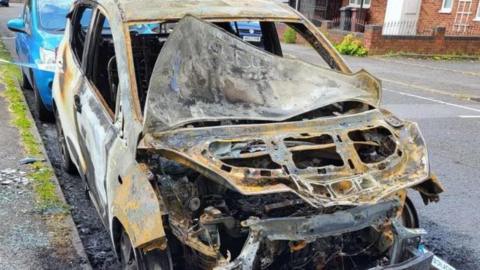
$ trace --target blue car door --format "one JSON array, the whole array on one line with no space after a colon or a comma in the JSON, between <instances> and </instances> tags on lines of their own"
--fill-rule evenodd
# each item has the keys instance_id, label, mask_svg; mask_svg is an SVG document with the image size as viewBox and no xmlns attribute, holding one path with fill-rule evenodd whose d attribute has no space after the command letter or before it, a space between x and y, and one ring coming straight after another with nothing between
<instances>
[{"instance_id":1,"label":"blue car door","mask_svg":"<svg viewBox=\"0 0 480 270\"><path fill-rule=\"evenodd\" d=\"M22 17L24 21L26 33L17 33L16 42L16 48L19 62L24 63L32 64L30 56L30 45L32 42L32 12L31 14L32 6L32 0L27 0L25 3L23 12ZM26 67L22 67L23 72L28 76L31 83L32 79L30 76L29 69Z\"/></svg>"}]
</instances>

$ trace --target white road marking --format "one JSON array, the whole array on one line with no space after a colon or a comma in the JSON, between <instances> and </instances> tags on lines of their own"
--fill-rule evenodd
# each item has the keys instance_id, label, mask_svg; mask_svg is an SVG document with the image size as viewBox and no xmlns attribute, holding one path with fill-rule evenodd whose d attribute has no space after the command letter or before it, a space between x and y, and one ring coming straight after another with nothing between
<instances>
[{"instance_id":1,"label":"white road marking","mask_svg":"<svg viewBox=\"0 0 480 270\"><path fill-rule=\"evenodd\" d=\"M459 118L468 118L466 119L475 118L480 118L480 115L459 115Z\"/></svg>"},{"instance_id":2,"label":"white road marking","mask_svg":"<svg viewBox=\"0 0 480 270\"><path fill-rule=\"evenodd\" d=\"M393 90L387 89L384 88L384 91L386 91L394 93L415 98L429 101L445 105L462 109L472 111L479 113L480 113L480 109L475 108L457 104L443 101L418 95L408 93L400 91Z\"/></svg>"},{"instance_id":3,"label":"white road marking","mask_svg":"<svg viewBox=\"0 0 480 270\"><path fill-rule=\"evenodd\" d=\"M480 97L471 95L470 94L454 93L442 90L432 88L412 83L408 83L400 81L393 80L380 77L381 82L386 82L395 84L403 86L410 88L415 88L424 91L453 97L464 100L471 100L472 98L479 99L480 99ZM461 92L465 93L468 91L463 90Z\"/></svg>"}]
</instances>

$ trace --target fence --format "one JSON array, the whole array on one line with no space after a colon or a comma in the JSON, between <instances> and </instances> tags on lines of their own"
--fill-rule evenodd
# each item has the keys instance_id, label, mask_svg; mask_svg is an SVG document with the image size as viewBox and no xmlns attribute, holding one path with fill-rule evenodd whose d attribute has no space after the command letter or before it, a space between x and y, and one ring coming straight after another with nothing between
<instances>
[{"instance_id":1,"label":"fence","mask_svg":"<svg viewBox=\"0 0 480 270\"><path fill-rule=\"evenodd\" d=\"M364 32L366 24L366 20L363 18L342 17L341 17L336 17L338 18L334 18L331 22L331 27L340 30L345 31L360 32Z\"/></svg>"},{"instance_id":2,"label":"fence","mask_svg":"<svg viewBox=\"0 0 480 270\"><path fill-rule=\"evenodd\" d=\"M477 21L477 23L473 24L457 26L455 24L454 26L446 27L446 36L480 36L480 25Z\"/></svg>"},{"instance_id":3,"label":"fence","mask_svg":"<svg viewBox=\"0 0 480 270\"><path fill-rule=\"evenodd\" d=\"M477 23L467 24L459 26L455 25L445 25L432 27L431 25L423 25L415 20L404 20L402 21L386 21L383 25L382 34L387 36L391 35L396 36L430 36L434 34L434 28L441 27L445 29L445 36L456 36L454 37L462 36L466 37L475 36L480 36L480 25Z\"/></svg>"},{"instance_id":4,"label":"fence","mask_svg":"<svg viewBox=\"0 0 480 270\"><path fill-rule=\"evenodd\" d=\"M317 23L322 20L331 19L337 14L341 6L341 1L323 0L298 0L296 1L289 1L290 5L297 9L304 15L315 23Z\"/></svg>"},{"instance_id":5,"label":"fence","mask_svg":"<svg viewBox=\"0 0 480 270\"><path fill-rule=\"evenodd\" d=\"M383 25L382 34L385 35L408 36L425 36L432 35L434 29L425 29L421 31L418 30L418 24L417 20L406 20L402 21L386 21Z\"/></svg>"}]
</instances>

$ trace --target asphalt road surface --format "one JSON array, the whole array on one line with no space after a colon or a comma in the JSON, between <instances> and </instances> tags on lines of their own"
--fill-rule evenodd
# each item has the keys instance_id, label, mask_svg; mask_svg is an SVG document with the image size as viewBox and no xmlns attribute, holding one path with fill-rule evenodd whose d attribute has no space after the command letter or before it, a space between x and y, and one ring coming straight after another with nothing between
<instances>
[{"instance_id":1,"label":"asphalt road surface","mask_svg":"<svg viewBox=\"0 0 480 270\"><path fill-rule=\"evenodd\" d=\"M355 71L363 68L383 80L383 106L392 111L402 118L418 122L428 145L432 170L443 183L446 189L439 203L424 206L416 192L410 193L418 209L422 225L429 233L425 240L428 247L458 269L480 269L480 213L479 209L480 193L480 62L470 61L437 61L396 58L381 58L377 57L361 58L347 57L347 61ZM106 233L102 232L102 226L93 208L85 198L83 188L78 178L69 176L57 169L57 174L64 190L67 200L73 207L73 216L93 266L98 269L112 269L116 267ZM38 124L54 167L59 168L59 157L53 124ZM0 32L5 42L13 48L12 34L5 27L7 20L19 14L21 9L14 3L11 8L0 8ZM284 47L286 53L316 63L320 60L298 44ZM26 91L27 99L31 96L31 92Z\"/></svg>"}]
</instances>

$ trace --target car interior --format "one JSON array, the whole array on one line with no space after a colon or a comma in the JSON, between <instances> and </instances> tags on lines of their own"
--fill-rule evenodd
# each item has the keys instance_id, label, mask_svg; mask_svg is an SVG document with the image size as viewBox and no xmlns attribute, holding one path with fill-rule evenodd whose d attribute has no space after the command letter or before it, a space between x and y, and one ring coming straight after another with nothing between
<instances>
[{"instance_id":1,"label":"car interior","mask_svg":"<svg viewBox=\"0 0 480 270\"><path fill-rule=\"evenodd\" d=\"M135 26L130 28L130 33L139 99L141 104L142 112L144 107L150 79L158 56L169 35L173 30L175 23L166 23L162 24L151 24ZM107 21L103 18L101 30L97 29L93 36L94 40L89 58L87 69L87 76L101 94L109 108L115 112L117 90L118 86L118 75L113 38ZM282 51L278 35L276 30L275 23L271 22L261 22L262 42L250 44L275 55L282 56ZM214 24L235 36L241 38L238 29L235 29L234 24L227 22L222 22Z\"/></svg>"}]
</instances>

